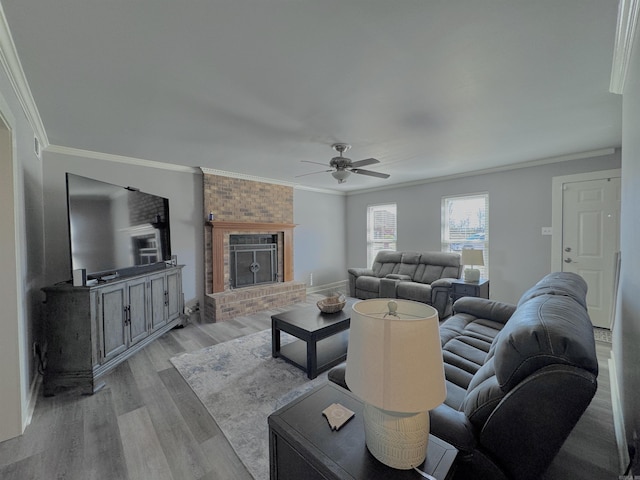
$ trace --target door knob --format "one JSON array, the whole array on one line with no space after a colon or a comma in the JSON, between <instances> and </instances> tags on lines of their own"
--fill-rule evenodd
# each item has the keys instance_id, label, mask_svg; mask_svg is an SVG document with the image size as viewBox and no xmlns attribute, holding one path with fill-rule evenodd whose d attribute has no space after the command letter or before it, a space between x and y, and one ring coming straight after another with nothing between
<instances>
[{"instance_id":1,"label":"door knob","mask_svg":"<svg viewBox=\"0 0 640 480\"><path fill-rule=\"evenodd\" d=\"M571 252L571 247L567 247L563 250L566 252Z\"/></svg>"},{"instance_id":2,"label":"door knob","mask_svg":"<svg viewBox=\"0 0 640 480\"><path fill-rule=\"evenodd\" d=\"M572 259L569 257L565 259L564 262L567 263L572 263Z\"/></svg>"}]
</instances>

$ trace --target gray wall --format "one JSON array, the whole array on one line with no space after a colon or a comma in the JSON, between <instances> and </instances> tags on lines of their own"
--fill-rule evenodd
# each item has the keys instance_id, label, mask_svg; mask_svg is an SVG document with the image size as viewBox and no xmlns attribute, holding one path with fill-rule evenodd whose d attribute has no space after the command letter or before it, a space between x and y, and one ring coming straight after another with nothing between
<instances>
[{"instance_id":1,"label":"gray wall","mask_svg":"<svg viewBox=\"0 0 640 480\"><path fill-rule=\"evenodd\" d=\"M346 279L346 263L345 196L315 192L296 188L294 192L294 223L298 224L294 231L294 280L306 282L309 287L309 275L313 274L313 287L334 283Z\"/></svg>"},{"instance_id":2,"label":"gray wall","mask_svg":"<svg viewBox=\"0 0 640 480\"><path fill-rule=\"evenodd\" d=\"M621 273L618 308L613 331L613 351L619 387L625 419L625 427L628 443L632 444L635 435L636 459L640 456L640 389L640 256L638 249L640 237L640 105L640 36L636 34L633 56L629 69L623 96L622 173L621 232ZM640 461L636 460L634 474L640 474Z\"/></svg>"},{"instance_id":3,"label":"gray wall","mask_svg":"<svg viewBox=\"0 0 640 480\"><path fill-rule=\"evenodd\" d=\"M499 301L515 302L526 289L551 270L551 236L541 236L541 228L551 226L552 216L552 177L601 170L620 168L620 152L608 156L563 162L454 179L352 195L347 196L347 262L349 267L366 266L366 214L368 205L396 202L397 206L398 251L439 251L441 247L441 200L442 196L489 192L489 270L491 297Z\"/></svg>"}]
</instances>

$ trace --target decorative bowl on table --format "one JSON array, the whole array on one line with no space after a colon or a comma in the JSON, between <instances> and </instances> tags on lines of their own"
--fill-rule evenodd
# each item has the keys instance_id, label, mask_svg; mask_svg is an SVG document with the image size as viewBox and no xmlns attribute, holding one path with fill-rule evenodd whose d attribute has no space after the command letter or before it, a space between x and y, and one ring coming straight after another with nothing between
<instances>
[{"instance_id":1,"label":"decorative bowl on table","mask_svg":"<svg viewBox=\"0 0 640 480\"><path fill-rule=\"evenodd\" d=\"M336 313L342 310L346 303L346 299L344 295L333 295L325 298L317 302L318 308L324 313Z\"/></svg>"}]
</instances>

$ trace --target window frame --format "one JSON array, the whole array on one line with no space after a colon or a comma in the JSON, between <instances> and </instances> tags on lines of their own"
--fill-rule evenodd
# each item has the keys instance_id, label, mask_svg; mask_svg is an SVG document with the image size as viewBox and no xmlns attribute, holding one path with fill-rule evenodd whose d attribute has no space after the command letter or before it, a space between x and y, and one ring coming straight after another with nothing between
<instances>
[{"instance_id":1,"label":"window frame","mask_svg":"<svg viewBox=\"0 0 640 480\"><path fill-rule=\"evenodd\" d=\"M442 197L441 208L441 251L461 253L463 248L470 248L479 249L483 251L484 266L474 266L481 271L481 278L489 279L489 241L490 237L489 228L489 213L490 205L488 192L478 192L469 194L447 195ZM466 231L462 228L460 234L464 234L467 238L457 238L453 239L450 237L449 206L452 202L465 200L472 201L480 198L484 199L484 218L478 219L478 224L484 224L484 227L469 227ZM485 238L468 238L475 235L479 237L481 229Z\"/></svg>"},{"instance_id":2,"label":"window frame","mask_svg":"<svg viewBox=\"0 0 640 480\"><path fill-rule=\"evenodd\" d=\"M390 250L397 251L397 203L391 202L392 203L372 204L367 206L366 233L367 264L370 268L373 264L377 252L381 250ZM373 226L374 216L377 211L381 211L392 208L393 208L395 217L393 239L390 241L377 240L373 238L374 234ZM376 248L375 243L393 244L393 247L389 246L388 247Z\"/></svg>"}]
</instances>

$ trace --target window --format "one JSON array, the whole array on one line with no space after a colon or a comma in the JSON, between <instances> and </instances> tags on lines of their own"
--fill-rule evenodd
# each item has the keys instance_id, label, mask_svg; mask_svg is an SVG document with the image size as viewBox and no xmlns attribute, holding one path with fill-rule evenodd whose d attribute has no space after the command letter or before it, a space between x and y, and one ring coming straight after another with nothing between
<instances>
[{"instance_id":1,"label":"window","mask_svg":"<svg viewBox=\"0 0 640 480\"><path fill-rule=\"evenodd\" d=\"M488 221L489 205L489 197L487 193L461 196L443 197L442 202L442 252L456 252L461 253L463 249L478 249L483 251L484 266L474 266L480 270L482 277L488 278L489 252L489 225Z\"/></svg>"},{"instance_id":2,"label":"window","mask_svg":"<svg viewBox=\"0 0 640 480\"><path fill-rule=\"evenodd\" d=\"M396 204L380 205L368 206L367 215L367 265L371 266L378 251L383 250L396 250L397 237Z\"/></svg>"}]
</instances>

